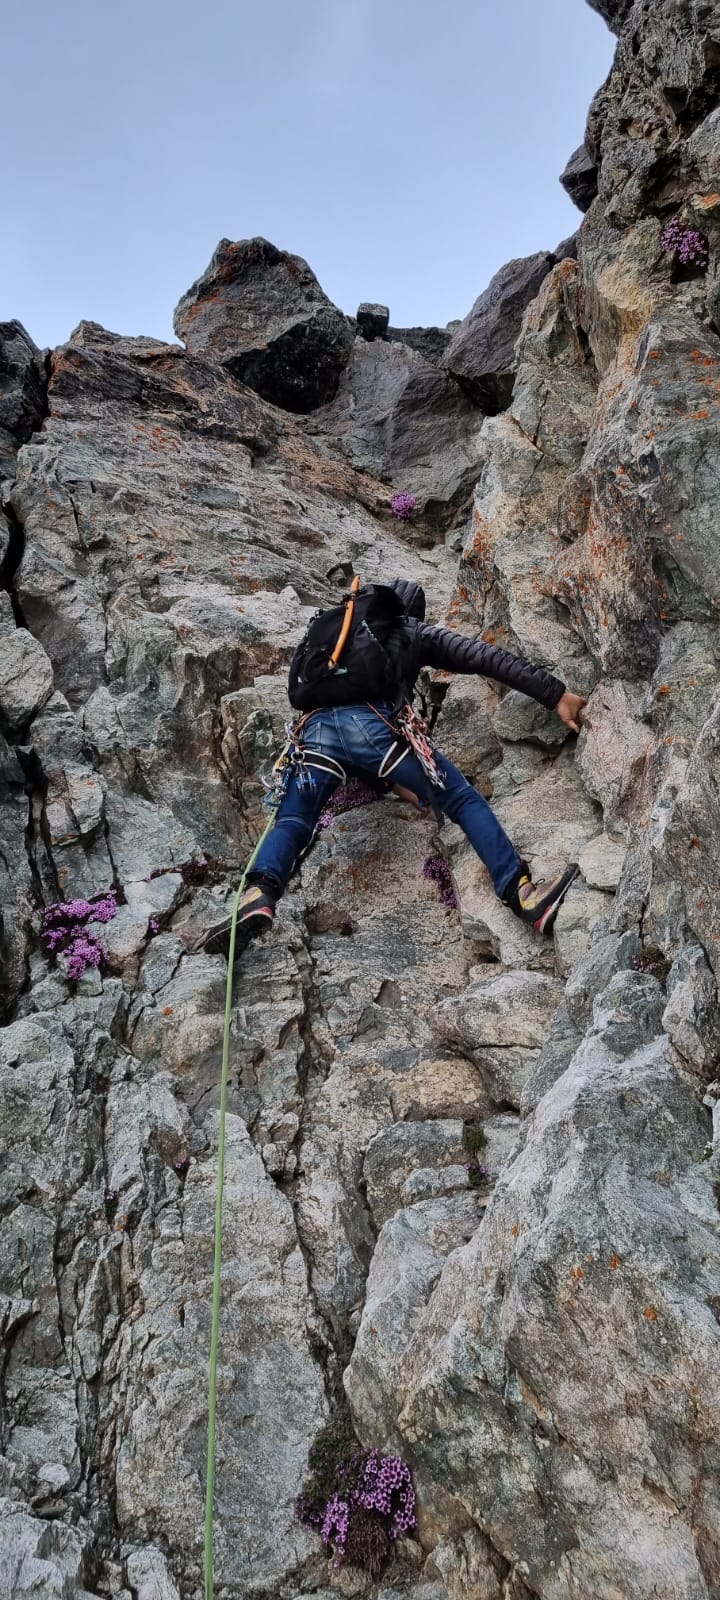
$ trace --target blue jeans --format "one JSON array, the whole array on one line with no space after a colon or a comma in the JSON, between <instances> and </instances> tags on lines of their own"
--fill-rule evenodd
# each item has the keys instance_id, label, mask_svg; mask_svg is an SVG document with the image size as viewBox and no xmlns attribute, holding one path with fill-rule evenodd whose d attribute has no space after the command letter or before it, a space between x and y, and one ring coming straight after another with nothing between
<instances>
[{"instance_id":1,"label":"blue jeans","mask_svg":"<svg viewBox=\"0 0 720 1600\"><path fill-rule=\"evenodd\" d=\"M524 865L487 802L449 760L436 751L437 764L446 784L443 789L429 783L415 755L409 752L391 772L390 781L409 789L426 805L432 802L452 821L458 824L487 868L498 896L502 897L518 877ZM298 858L311 841L319 816L341 779L336 776L307 768L301 777L293 771L274 826L255 860L252 877L262 874L283 890ZM307 752L314 750L340 763L349 777L377 775L381 764L394 742L394 734L367 704L316 711L303 727L302 742ZM391 707L383 704L378 708L389 716Z\"/></svg>"}]
</instances>

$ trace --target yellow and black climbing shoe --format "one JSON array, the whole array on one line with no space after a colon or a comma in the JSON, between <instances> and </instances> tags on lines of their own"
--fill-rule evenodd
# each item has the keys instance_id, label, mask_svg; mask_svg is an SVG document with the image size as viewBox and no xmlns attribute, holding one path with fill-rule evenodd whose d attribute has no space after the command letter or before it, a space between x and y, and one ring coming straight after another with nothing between
<instances>
[{"instance_id":1,"label":"yellow and black climbing shoe","mask_svg":"<svg viewBox=\"0 0 720 1600\"><path fill-rule=\"evenodd\" d=\"M523 921L540 933L551 933L558 910L570 886L579 873L579 865L572 863L550 879L534 884L528 875L521 876L513 892L506 902L514 913Z\"/></svg>"},{"instance_id":2,"label":"yellow and black climbing shoe","mask_svg":"<svg viewBox=\"0 0 720 1600\"><path fill-rule=\"evenodd\" d=\"M236 957L252 939L270 929L274 918L277 895L270 888L253 882L247 886L240 901L237 916L235 952ZM229 956L232 917L228 915L209 929L199 946L209 953Z\"/></svg>"}]
</instances>

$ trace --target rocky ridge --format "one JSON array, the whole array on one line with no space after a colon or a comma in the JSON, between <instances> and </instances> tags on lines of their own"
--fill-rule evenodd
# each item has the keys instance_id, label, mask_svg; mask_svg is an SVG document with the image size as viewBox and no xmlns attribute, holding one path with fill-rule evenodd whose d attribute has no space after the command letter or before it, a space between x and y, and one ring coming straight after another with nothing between
<instances>
[{"instance_id":1,"label":"rocky ridge","mask_svg":"<svg viewBox=\"0 0 720 1600\"><path fill-rule=\"evenodd\" d=\"M717 1418L720 1339L720 1055L717 873L720 698L717 441L720 394L720 5L597 3L618 36L616 61L588 116L579 198L587 211L573 250L526 263L532 298L487 291L463 324L425 338L343 316L305 265L263 241L225 242L176 313L184 348L83 326L46 360L18 324L0 324L0 455L4 591L0 613L2 1005L0 1036L0 1592L18 1600L195 1600L200 1595L209 1297L225 962L193 952L198 936L227 902L262 817L262 780L287 716L283 670L306 619L350 577L403 573L426 585L432 615L540 660L591 699L579 741L533 703L473 679L426 683L440 742L483 789L538 874L573 855L582 867L550 943L539 944L499 905L465 839L393 800L342 813L322 832L283 902L272 939L248 951L236 982L228 1149L216 1521L216 1593L239 1600L373 1593L380 1600L718 1600L720 1580ZM415 1472L421 1520L374 1586L350 1567L336 1570L292 1512L311 1442L345 1396L359 1441L404 1455ZM113 891L118 915L87 925L107 945L107 963L75 981L39 945L39 908ZM673 215L708 241L707 269L663 249L663 228ZM443 906L422 868L439 850L452 864L459 910ZM468 1166L468 1131L482 1125L490 1183L475 1187ZM391 516L393 490L417 496L408 524Z\"/></svg>"}]
</instances>

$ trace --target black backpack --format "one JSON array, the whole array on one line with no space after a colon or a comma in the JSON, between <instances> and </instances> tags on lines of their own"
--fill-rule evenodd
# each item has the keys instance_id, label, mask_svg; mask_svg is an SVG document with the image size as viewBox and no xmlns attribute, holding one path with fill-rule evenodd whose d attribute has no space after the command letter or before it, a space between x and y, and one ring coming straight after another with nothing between
<instances>
[{"instance_id":1,"label":"black backpack","mask_svg":"<svg viewBox=\"0 0 720 1600\"><path fill-rule=\"evenodd\" d=\"M408 615L405 602L393 588L378 584L366 584L344 598L344 603L315 614L290 663L288 692L291 705L301 711L359 703L378 699L394 701L401 693L405 678L413 679L412 662L406 660L400 639L400 648L388 653L385 647L390 635L401 627ZM338 646L351 603L352 607L349 631L336 663L331 659Z\"/></svg>"}]
</instances>

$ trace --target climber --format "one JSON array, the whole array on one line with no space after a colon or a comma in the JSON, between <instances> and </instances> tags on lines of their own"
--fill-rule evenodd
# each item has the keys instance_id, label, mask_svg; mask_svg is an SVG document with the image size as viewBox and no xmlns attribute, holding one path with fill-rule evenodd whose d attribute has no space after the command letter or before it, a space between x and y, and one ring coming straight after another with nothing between
<instances>
[{"instance_id":1,"label":"climber","mask_svg":"<svg viewBox=\"0 0 720 1600\"><path fill-rule=\"evenodd\" d=\"M555 676L497 646L425 623L425 595L420 585L397 579L390 585L360 585L357 578L342 605L316 614L290 665L289 694L292 705L302 713L280 767L283 775L277 818L254 863L238 908L236 952L272 925L276 906L296 863L313 838L318 819L334 790L351 777L369 777L416 798L422 808L430 804L460 826L488 870L497 896L522 921L540 932L550 933L560 905L579 868L573 863L547 880L536 883L488 804L455 766L433 746L411 707L415 683L421 667L484 675L524 693L555 712L568 727L579 733L585 698L569 692ZM211 952L229 953L231 917L226 916L206 933L201 946Z\"/></svg>"}]
</instances>

